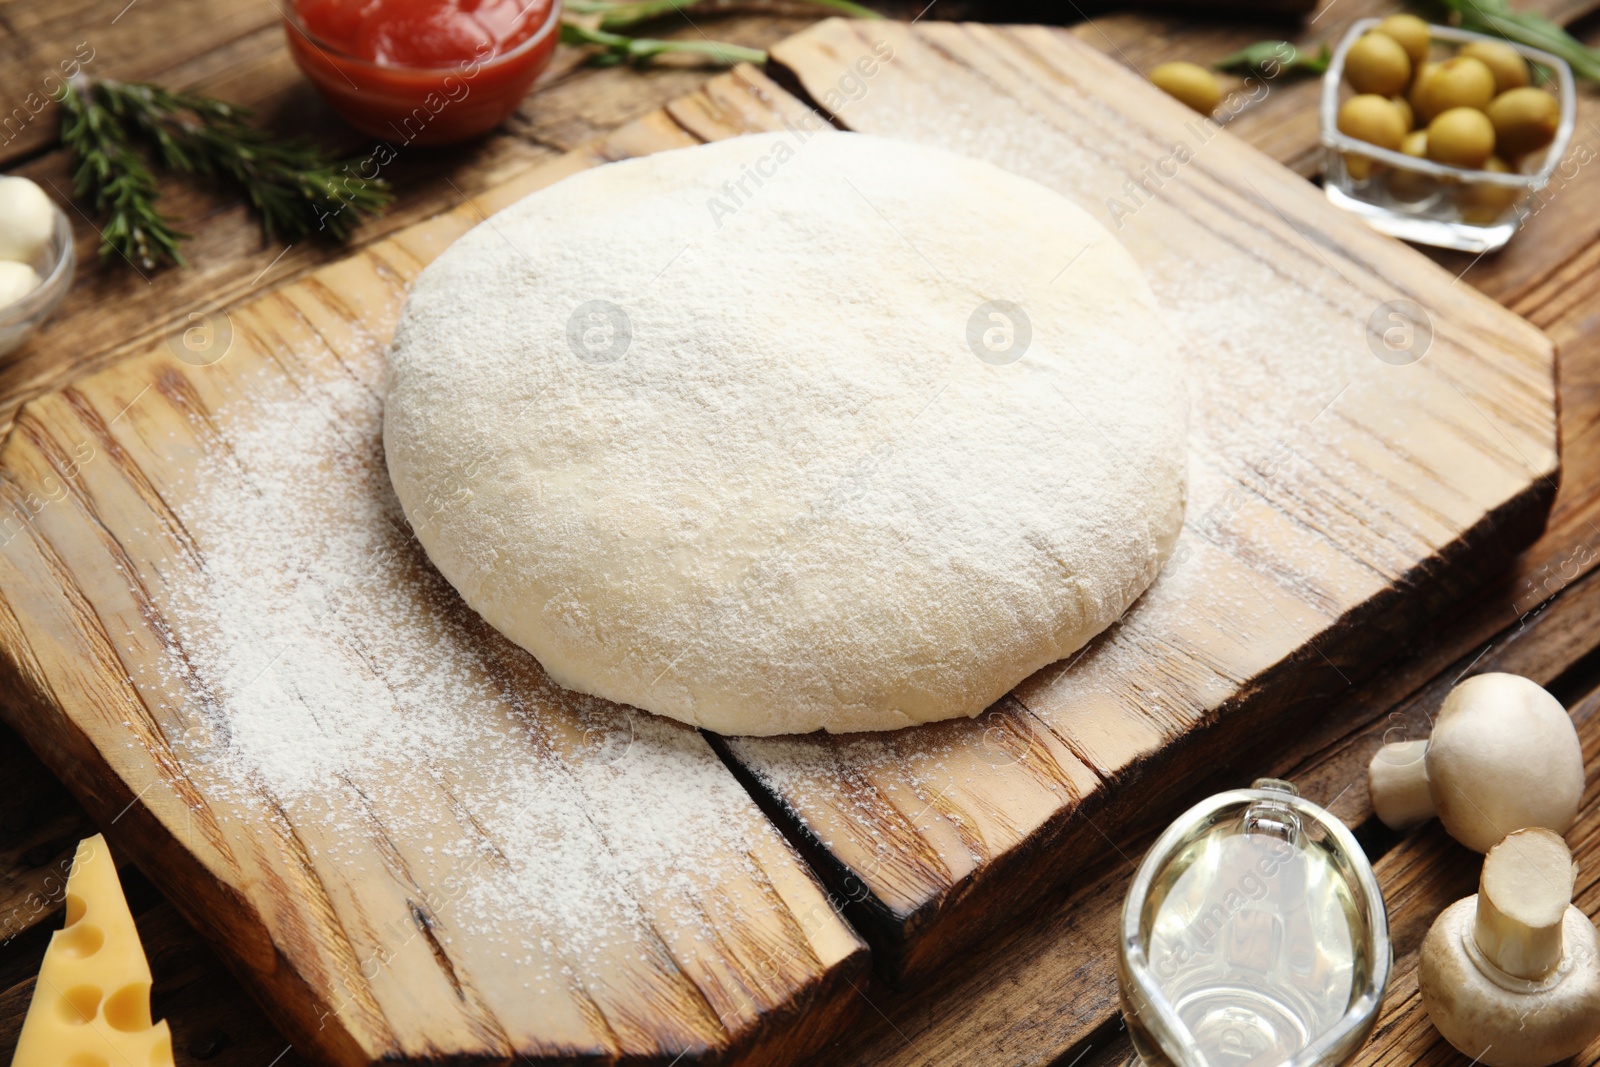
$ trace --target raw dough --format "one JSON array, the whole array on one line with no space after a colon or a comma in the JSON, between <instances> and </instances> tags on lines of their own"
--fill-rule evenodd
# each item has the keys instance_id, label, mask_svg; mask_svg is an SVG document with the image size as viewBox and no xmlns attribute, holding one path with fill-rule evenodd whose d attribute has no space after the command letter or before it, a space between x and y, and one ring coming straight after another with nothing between
<instances>
[{"instance_id":1,"label":"raw dough","mask_svg":"<svg viewBox=\"0 0 1600 1067\"><path fill-rule=\"evenodd\" d=\"M912 144L851 133L748 136L586 170L528 197L468 232L418 277L392 347L384 429L387 463L399 499L429 557L477 612L536 657L558 684L728 734L879 730L980 712L1032 672L1073 652L1121 615L1154 579L1183 522L1187 404L1175 343L1136 264L1115 238L1064 197L987 164Z\"/></svg>"}]
</instances>

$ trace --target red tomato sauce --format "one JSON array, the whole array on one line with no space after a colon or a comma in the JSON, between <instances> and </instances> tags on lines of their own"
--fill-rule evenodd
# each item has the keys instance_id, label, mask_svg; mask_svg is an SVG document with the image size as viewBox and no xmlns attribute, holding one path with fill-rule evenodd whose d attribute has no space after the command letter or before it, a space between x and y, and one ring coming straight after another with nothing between
<instances>
[{"instance_id":1,"label":"red tomato sauce","mask_svg":"<svg viewBox=\"0 0 1600 1067\"><path fill-rule=\"evenodd\" d=\"M292 11L285 14L287 41L299 66L340 114L359 128L396 144L442 144L486 133L514 111L552 55L557 42L558 0L294 0Z\"/></svg>"}]
</instances>

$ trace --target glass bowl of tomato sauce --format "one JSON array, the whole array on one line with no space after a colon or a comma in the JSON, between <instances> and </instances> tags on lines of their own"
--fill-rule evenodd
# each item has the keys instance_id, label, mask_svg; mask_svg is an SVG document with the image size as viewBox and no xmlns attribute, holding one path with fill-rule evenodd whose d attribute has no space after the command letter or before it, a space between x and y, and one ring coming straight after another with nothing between
<instances>
[{"instance_id":1,"label":"glass bowl of tomato sauce","mask_svg":"<svg viewBox=\"0 0 1600 1067\"><path fill-rule=\"evenodd\" d=\"M553 55L559 36L560 0L293 0L283 9L287 44L296 63L343 119L394 146L446 144L478 136L496 127L515 110Z\"/></svg>"}]
</instances>

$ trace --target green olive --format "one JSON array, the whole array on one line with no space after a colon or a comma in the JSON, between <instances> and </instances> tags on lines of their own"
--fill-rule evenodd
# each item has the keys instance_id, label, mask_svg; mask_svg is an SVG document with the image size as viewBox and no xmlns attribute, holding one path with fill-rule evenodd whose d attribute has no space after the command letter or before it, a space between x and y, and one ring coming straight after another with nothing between
<instances>
[{"instance_id":1,"label":"green olive","mask_svg":"<svg viewBox=\"0 0 1600 1067\"><path fill-rule=\"evenodd\" d=\"M1408 101L1412 107L1415 114L1419 116L1421 112L1417 111L1420 88L1431 74L1440 64L1436 62L1425 62L1417 67L1409 90L1406 95Z\"/></svg>"},{"instance_id":2,"label":"green olive","mask_svg":"<svg viewBox=\"0 0 1600 1067\"><path fill-rule=\"evenodd\" d=\"M1409 102L1404 96L1397 95L1390 98L1390 101L1400 113L1405 128L1409 131L1415 129L1415 119L1414 112Z\"/></svg>"},{"instance_id":3,"label":"green olive","mask_svg":"<svg viewBox=\"0 0 1600 1067\"><path fill-rule=\"evenodd\" d=\"M1457 56L1442 62L1424 74L1411 97L1418 121L1426 123L1445 111L1460 107L1484 109L1494 96L1494 75L1481 60L1471 57Z\"/></svg>"},{"instance_id":4,"label":"green olive","mask_svg":"<svg viewBox=\"0 0 1600 1067\"><path fill-rule=\"evenodd\" d=\"M1398 150L1407 132L1399 110L1387 98L1374 94L1363 94L1349 98L1339 109L1337 120L1338 129L1349 136L1391 150Z\"/></svg>"},{"instance_id":5,"label":"green olive","mask_svg":"<svg viewBox=\"0 0 1600 1067\"><path fill-rule=\"evenodd\" d=\"M1528 64L1520 52L1506 43L1494 41L1473 41L1461 48L1457 55L1478 59L1490 69L1495 81L1495 92L1500 93L1528 85L1530 81Z\"/></svg>"},{"instance_id":6,"label":"green olive","mask_svg":"<svg viewBox=\"0 0 1600 1067\"><path fill-rule=\"evenodd\" d=\"M1160 64L1149 72L1149 80L1159 88L1201 114L1209 116L1221 101L1222 93L1219 83L1211 72L1194 63L1178 61Z\"/></svg>"},{"instance_id":7,"label":"green olive","mask_svg":"<svg viewBox=\"0 0 1600 1067\"><path fill-rule=\"evenodd\" d=\"M1486 225L1494 222L1519 198L1523 190L1514 187L1484 184L1468 184L1461 189L1457 202L1464 220L1475 224ZM1502 173L1512 173L1512 169L1499 157L1490 157L1483 165L1482 169Z\"/></svg>"},{"instance_id":8,"label":"green olive","mask_svg":"<svg viewBox=\"0 0 1600 1067\"><path fill-rule=\"evenodd\" d=\"M1548 145L1554 138L1560 119L1560 105L1553 95L1537 88L1525 87L1510 90L1495 98L1489 105L1487 113L1494 129L1500 153L1507 158L1515 158Z\"/></svg>"},{"instance_id":9,"label":"green olive","mask_svg":"<svg viewBox=\"0 0 1600 1067\"><path fill-rule=\"evenodd\" d=\"M1471 107L1454 107L1438 115L1428 124L1426 142L1428 158L1438 163L1471 169L1480 168L1495 150L1495 131L1487 116L1483 112Z\"/></svg>"},{"instance_id":10,"label":"green olive","mask_svg":"<svg viewBox=\"0 0 1600 1067\"><path fill-rule=\"evenodd\" d=\"M1431 37L1429 26L1424 20L1414 15L1398 14L1386 17L1375 27L1374 32L1388 36L1398 42L1406 52L1413 66L1417 67L1426 61L1430 49Z\"/></svg>"},{"instance_id":11,"label":"green olive","mask_svg":"<svg viewBox=\"0 0 1600 1067\"><path fill-rule=\"evenodd\" d=\"M1392 38L1378 33L1367 33L1354 42L1345 55L1344 76L1357 93L1372 93L1386 97L1402 92L1410 81L1411 62L1404 48Z\"/></svg>"},{"instance_id":12,"label":"green olive","mask_svg":"<svg viewBox=\"0 0 1600 1067\"><path fill-rule=\"evenodd\" d=\"M1438 185L1432 176L1397 166L1389 174L1388 183L1391 194L1401 201L1412 202L1421 200L1432 194ZM1415 130L1405 136L1400 149L1403 154L1417 158L1427 158L1427 131Z\"/></svg>"},{"instance_id":13,"label":"green olive","mask_svg":"<svg viewBox=\"0 0 1600 1067\"><path fill-rule=\"evenodd\" d=\"M1399 147L1405 135L1406 131L1399 109L1389 100L1375 94L1363 94L1351 98L1342 105L1338 113L1337 124L1340 131L1351 137L1391 150ZM1382 165L1363 154L1348 152L1343 156L1347 173L1355 182L1365 181Z\"/></svg>"}]
</instances>

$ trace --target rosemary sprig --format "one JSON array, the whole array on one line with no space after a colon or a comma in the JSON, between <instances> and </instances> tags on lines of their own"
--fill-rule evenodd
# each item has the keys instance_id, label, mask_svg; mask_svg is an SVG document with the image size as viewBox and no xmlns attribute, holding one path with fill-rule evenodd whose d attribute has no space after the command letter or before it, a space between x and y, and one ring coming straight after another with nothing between
<instances>
[{"instance_id":1,"label":"rosemary sprig","mask_svg":"<svg viewBox=\"0 0 1600 1067\"><path fill-rule=\"evenodd\" d=\"M562 43L581 46L598 45L602 50L590 61L600 65L628 62L641 64L658 55L673 53L703 54L729 66L739 62L763 64L767 61L767 52L725 42L702 40L671 41L628 36L586 26L570 21L563 21L561 29Z\"/></svg>"},{"instance_id":2,"label":"rosemary sprig","mask_svg":"<svg viewBox=\"0 0 1600 1067\"><path fill-rule=\"evenodd\" d=\"M134 145L136 138L149 146L164 167L194 174L222 177L239 185L258 214L267 237L295 241L323 230L338 242L347 240L363 216L379 213L393 198L384 181L353 174L354 161L335 160L304 139L280 141L248 123L250 111L214 98L173 91L156 85L79 77L64 87L60 97L66 112L62 141L81 159L75 180L80 196L93 192L96 210L108 216L100 253L119 253L148 269L163 261L184 263L177 244L183 237L155 207L159 191L153 174Z\"/></svg>"},{"instance_id":3,"label":"rosemary sprig","mask_svg":"<svg viewBox=\"0 0 1600 1067\"><path fill-rule=\"evenodd\" d=\"M1600 84L1600 49L1586 47L1558 24L1535 12L1513 10L1506 0L1436 0L1447 13L1452 23L1468 30L1503 37L1511 41L1547 51L1566 60L1577 77Z\"/></svg>"},{"instance_id":4,"label":"rosemary sprig","mask_svg":"<svg viewBox=\"0 0 1600 1067\"><path fill-rule=\"evenodd\" d=\"M104 111L87 100L76 83L68 82L57 97L64 109L62 141L79 159L73 178L75 193L80 197L92 195L94 211L108 219L101 231L100 255L121 254L138 269L151 269L165 260L185 265L178 243L189 236L174 228L170 219L159 212L154 204L160 193L154 177L139 154L129 145L125 130Z\"/></svg>"},{"instance_id":5,"label":"rosemary sprig","mask_svg":"<svg viewBox=\"0 0 1600 1067\"><path fill-rule=\"evenodd\" d=\"M1317 52L1309 53L1286 41L1265 40L1254 43L1213 63L1217 69L1239 73L1252 73L1270 79L1296 74L1319 75L1326 71L1332 56L1329 47L1325 42Z\"/></svg>"},{"instance_id":6,"label":"rosemary sprig","mask_svg":"<svg viewBox=\"0 0 1600 1067\"><path fill-rule=\"evenodd\" d=\"M602 16L597 27L603 31L616 31L638 23L665 16L699 4L702 0L573 0L565 5L566 10L583 14L598 14ZM881 14L850 0L808 0L813 4L835 10L852 17L866 19L882 19Z\"/></svg>"}]
</instances>

